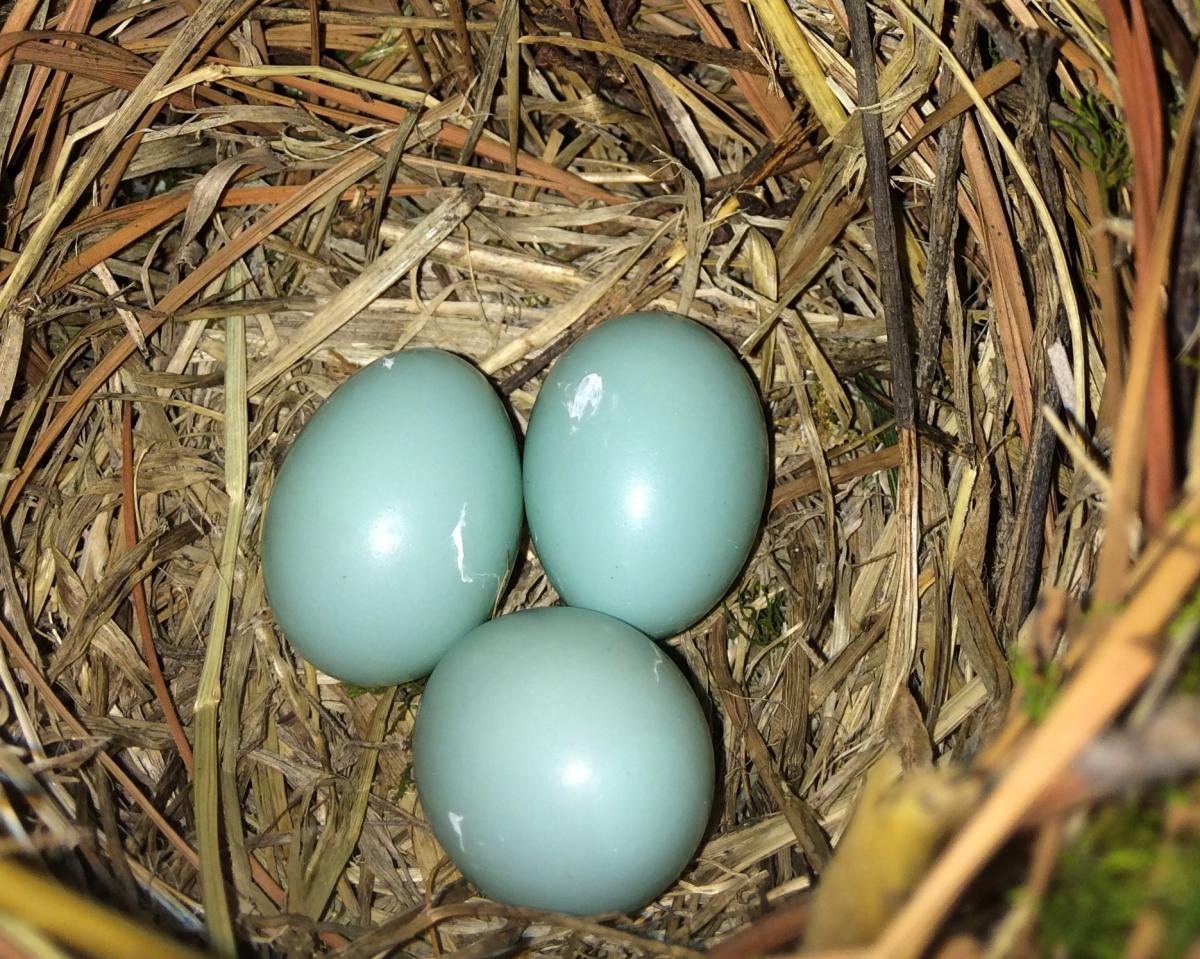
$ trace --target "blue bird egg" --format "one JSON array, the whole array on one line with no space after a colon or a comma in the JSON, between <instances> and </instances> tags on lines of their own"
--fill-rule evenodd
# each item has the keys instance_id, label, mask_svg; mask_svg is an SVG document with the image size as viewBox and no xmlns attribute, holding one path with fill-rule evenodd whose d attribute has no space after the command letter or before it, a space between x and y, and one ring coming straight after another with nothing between
<instances>
[{"instance_id":1,"label":"blue bird egg","mask_svg":"<svg viewBox=\"0 0 1200 959\"><path fill-rule=\"evenodd\" d=\"M753 381L731 350L713 332L685 317L664 313L640 313L609 320L583 336L552 367L531 412L524 454L524 498L532 540L546 573L566 603L610 614L657 638L677 633L699 621L725 595L749 557L764 509L768 477L768 434L763 408Z\"/></svg>"},{"instance_id":2,"label":"blue bird egg","mask_svg":"<svg viewBox=\"0 0 1200 959\"><path fill-rule=\"evenodd\" d=\"M672 884L694 855L706 828L714 791L714 753L704 712L683 674L654 642L624 623L593 611L560 607L517 612L482 625L452 647L431 675L421 700L413 734L414 772L421 804L439 842L460 871L486 895L506 903L577 914L637 911Z\"/></svg>"},{"instance_id":3,"label":"blue bird egg","mask_svg":"<svg viewBox=\"0 0 1200 959\"><path fill-rule=\"evenodd\" d=\"M426 675L451 644L490 617L515 559L522 517L522 489L518 449L507 413L487 379L466 361L444 351L421 349L381 357L352 376L323 403L299 433L277 477L268 506L263 535L263 567L268 598L279 627L298 652L326 674L362 686L390 685Z\"/></svg>"}]
</instances>

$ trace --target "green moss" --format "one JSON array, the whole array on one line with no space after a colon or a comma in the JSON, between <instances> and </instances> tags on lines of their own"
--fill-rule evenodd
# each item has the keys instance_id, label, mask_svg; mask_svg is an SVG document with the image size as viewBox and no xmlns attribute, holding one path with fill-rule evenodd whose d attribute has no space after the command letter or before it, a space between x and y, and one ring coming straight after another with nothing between
<instances>
[{"instance_id":1,"label":"green moss","mask_svg":"<svg viewBox=\"0 0 1200 959\"><path fill-rule=\"evenodd\" d=\"M399 803L408 792L415 787L415 780L412 771L413 767L410 761L405 766L400 776L395 788L392 792L392 797L393 801Z\"/></svg>"},{"instance_id":2,"label":"green moss","mask_svg":"<svg viewBox=\"0 0 1200 959\"><path fill-rule=\"evenodd\" d=\"M1194 590L1167 629L1167 642L1169 647L1190 647L1190 651L1183 658L1173 686L1176 693L1195 695L1200 694L1200 648L1197 644L1195 638L1200 629L1200 590Z\"/></svg>"},{"instance_id":3,"label":"green moss","mask_svg":"<svg viewBox=\"0 0 1200 959\"><path fill-rule=\"evenodd\" d=\"M878 378L869 373L861 373L854 379L858 388L857 392L870 418L869 429L874 430L886 424L890 424L880 431L880 440L887 445L895 445L898 441L893 412L882 405L876 398L888 395ZM899 469L892 468L887 471L888 487L894 500L898 497Z\"/></svg>"},{"instance_id":4,"label":"green moss","mask_svg":"<svg viewBox=\"0 0 1200 959\"><path fill-rule=\"evenodd\" d=\"M742 618L749 626L749 630L743 630L741 626L736 627L745 633L754 645L769 645L781 635L786 625L786 593L782 590L777 590L772 594L768 587L760 583L752 583L742 587L738 594L738 606L743 614Z\"/></svg>"},{"instance_id":5,"label":"green moss","mask_svg":"<svg viewBox=\"0 0 1200 959\"><path fill-rule=\"evenodd\" d=\"M1185 956L1200 935L1200 843L1193 840L1181 846L1173 846L1163 851L1163 877L1156 889L1156 903L1168 919L1163 955L1167 957Z\"/></svg>"},{"instance_id":6,"label":"green moss","mask_svg":"<svg viewBox=\"0 0 1200 959\"><path fill-rule=\"evenodd\" d=\"M1057 696L1063 680L1061 667L1055 661L1040 667L1029 655L1018 652L1012 666L1012 673L1014 682L1021 695L1022 708L1027 718L1034 722L1039 721L1045 716Z\"/></svg>"},{"instance_id":7,"label":"green moss","mask_svg":"<svg viewBox=\"0 0 1200 959\"><path fill-rule=\"evenodd\" d=\"M1153 908L1163 920L1165 940L1160 955L1167 959L1184 956L1200 932L1200 837L1186 836L1164 839L1164 810L1169 801L1160 793L1139 802L1132 802L1098 812L1084 830L1065 846L1050 890L1041 907L1038 936L1042 954L1085 959L1122 959L1135 917L1145 908Z\"/></svg>"},{"instance_id":8,"label":"green moss","mask_svg":"<svg viewBox=\"0 0 1200 959\"><path fill-rule=\"evenodd\" d=\"M1200 695L1200 650L1194 649L1183 661L1176 682L1176 691L1183 694Z\"/></svg>"},{"instance_id":9,"label":"green moss","mask_svg":"<svg viewBox=\"0 0 1200 959\"><path fill-rule=\"evenodd\" d=\"M1102 98L1086 92L1081 99L1064 93L1065 105L1072 115L1070 120L1052 120L1050 124L1060 131L1080 164L1095 171L1105 190L1127 181L1132 173L1132 160L1125 125L1119 121L1111 106Z\"/></svg>"}]
</instances>

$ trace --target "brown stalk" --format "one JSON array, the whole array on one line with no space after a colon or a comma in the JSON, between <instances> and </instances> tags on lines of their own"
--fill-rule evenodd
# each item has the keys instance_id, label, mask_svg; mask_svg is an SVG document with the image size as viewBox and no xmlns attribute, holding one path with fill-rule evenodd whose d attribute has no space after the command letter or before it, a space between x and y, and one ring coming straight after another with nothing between
<instances>
[{"instance_id":1,"label":"brown stalk","mask_svg":"<svg viewBox=\"0 0 1200 959\"><path fill-rule=\"evenodd\" d=\"M767 133L772 137L781 136L791 120L790 111L786 102L776 94L771 93L764 78L741 70L731 70L731 76L757 115ZM687 7L709 42L718 48L733 49L723 30L701 0L685 0ZM743 7L736 3L727 3L726 8L738 34L739 42L746 46L748 40L737 27L747 20Z\"/></svg>"},{"instance_id":2,"label":"brown stalk","mask_svg":"<svg viewBox=\"0 0 1200 959\"><path fill-rule=\"evenodd\" d=\"M158 658L143 579L134 583L131 594L136 620L142 643L142 651L151 675L155 694L182 760L189 773L193 767L192 750L174 704ZM132 549L138 541L135 482L133 459L132 403L127 400L122 403L122 483L124 532L127 549Z\"/></svg>"},{"instance_id":3,"label":"brown stalk","mask_svg":"<svg viewBox=\"0 0 1200 959\"><path fill-rule=\"evenodd\" d=\"M1139 289L1143 274L1150 272L1156 232L1164 227L1157 221L1162 193L1163 127L1160 90L1142 0L1130 0L1128 16L1115 0L1098 0L1111 34L1114 62L1124 102L1137 107L1126 111L1133 165L1134 258ZM1154 327L1152 366L1145 396L1136 400L1145 404L1143 427L1146 433L1145 460L1142 494L1147 524L1156 529L1165 519L1175 493L1175 442L1166 326L1160 323ZM1131 323L1137 320L1136 310Z\"/></svg>"},{"instance_id":4,"label":"brown stalk","mask_svg":"<svg viewBox=\"0 0 1200 959\"><path fill-rule=\"evenodd\" d=\"M1007 215L975 124L968 118L964 135L963 154L965 167L971 179L984 231L982 242L989 258L996 305L996 321L1018 425L1026 444L1032 442L1034 413L1034 390L1029 366L1033 337L1033 323L1018 261L1016 245L1009 228Z\"/></svg>"},{"instance_id":5,"label":"brown stalk","mask_svg":"<svg viewBox=\"0 0 1200 959\"><path fill-rule=\"evenodd\" d=\"M858 478L898 467L901 462L900 446L892 445L857 457L852 460L830 465L828 470L831 483L842 484ZM819 492L821 488L819 476L807 474L803 477L791 480L776 486L771 495L771 508L775 509L797 499Z\"/></svg>"},{"instance_id":6,"label":"brown stalk","mask_svg":"<svg viewBox=\"0 0 1200 959\"><path fill-rule=\"evenodd\" d=\"M1165 305L1162 294L1169 272L1175 225L1193 138L1181 135L1173 150L1161 207L1153 228L1151 249L1136 279L1135 298L1130 322L1131 343L1126 382L1114 435L1112 465L1112 484L1104 540L1098 560L1096 590L1098 596L1116 598L1123 594L1147 445L1151 441L1144 424L1149 411L1147 401L1157 368L1156 356L1162 341ZM1200 113L1200 72L1194 71L1178 129L1191 132Z\"/></svg>"}]
</instances>

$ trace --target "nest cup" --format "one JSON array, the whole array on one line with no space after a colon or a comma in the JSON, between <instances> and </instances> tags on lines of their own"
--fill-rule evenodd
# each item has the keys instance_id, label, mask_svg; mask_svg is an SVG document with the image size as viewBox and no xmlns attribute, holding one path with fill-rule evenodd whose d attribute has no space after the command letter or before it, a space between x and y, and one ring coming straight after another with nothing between
<instances>
[{"instance_id":1,"label":"nest cup","mask_svg":"<svg viewBox=\"0 0 1200 959\"><path fill-rule=\"evenodd\" d=\"M997 861L995 887L968 887L966 917L949 900L1007 839L1113 789L1088 779L1076 794L1036 760L1053 752L1037 725L1075 737L1058 771L1128 706L1133 728L1158 730L1170 694L1196 687L1185 612L1195 578L1187 480L1194 457L1191 284L1172 264L1195 260L1195 231L1175 233L1200 207L1184 153L1199 94L1185 87L1195 12L1156 2L1151 38L1088 7L1050 0L1056 47L1016 28L1037 19L1020 1L989 12L809 2L556 4L425 0L397 8L338 0L305 5L22 3L7 5L0 71L3 212L0 377L4 523L0 683L0 945L40 956L50 941L90 955L497 955L520 948L547 955L751 955L796 947L815 885L853 891L825 910L808 945L862 945L899 928L919 944L956 929L985 951L1014 912L1006 892L1050 874L1057 850L1016 840ZM322 675L288 646L268 607L261 564L263 515L286 450L317 407L361 365L397 349L434 346L466 358L489 376L521 435L548 369L578 337L609 319L645 309L688 314L723 339L753 378L770 425L771 480L759 538L737 581L704 620L661 642L702 701L718 751L714 808L701 847L676 883L634 915L577 918L483 900L438 846L416 798L410 740L423 684L366 690ZM894 815L895 780L931 784L914 813L846 846L897 867L898 883L878 895L833 855L862 796ZM970 847L968 874L922 879L956 826L984 801L982 779L937 780L933 762L1008 788L1009 818ZM1132 837L1169 863L1125 885L1156 890L1192 835L1152 792L1141 817L1083 838ZM1099 875L1086 860L1043 884L1052 923L1017 929L1048 948L1074 942L1072 890ZM496 615L556 604L558 599L526 537ZM1141 779L1195 768L1175 752ZM1116 102L1144 104L1149 120L1129 124ZM1135 646L1130 608L1159 646ZM1135 543L1136 564L1102 542ZM1104 695L1064 697L1075 680ZM1139 155L1159 165L1134 182ZM1162 756L1160 739L1131 752ZM908 890L928 894L901 914Z\"/></svg>"}]
</instances>

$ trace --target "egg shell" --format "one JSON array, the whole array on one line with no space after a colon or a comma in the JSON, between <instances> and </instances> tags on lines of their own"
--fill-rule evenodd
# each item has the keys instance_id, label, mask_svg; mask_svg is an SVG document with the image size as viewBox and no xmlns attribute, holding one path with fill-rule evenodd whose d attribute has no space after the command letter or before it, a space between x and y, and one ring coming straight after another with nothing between
<instances>
[{"instance_id":1,"label":"egg shell","mask_svg":"<svg viewBox=\"0 0 1200 959\"><path fill-rule=\"evenodd\" d=\"M361 369L331 394L300 431L278 475L268 506L263 537L263 567L270 606L286 637L303 656L325 673L360 686L390 685L426 675L450 645L490 616L516 556L522 513L519 454L508 415L487 379L466 361L445 351L422 349L387 355Z\"/></svg>"},{"instance_id":2,"label":"egg shell","mask_svg":"<svg viewBox=\"0 0 1200 959\"><path fill-rule=\"evenodd\" d=\"M493 620L470 633L446 654L425 686L413 732L414 771L421 803L438 840L460 871L488 896L501 902L576 914L637 910L669 887L693 856L707 824L714 788L714 753L704 712L683 674L656 644L626 624L592 611L559 607L523 611Z\"/></svg>"},{"instance_id":3,"label":"egg shell","mask_svg":"<svg viewBox=\"0 0 1200 959\"><path fill-rule=\"evenodd\" d=\"M768 436L763 408L752 379L722 340L702 325L675 314L639 313L607 321L574 344L551 369L532 410L524 451L525 502L531 536L544 569L566 603L610 614L657 638L678 632L697 622L725 595L745 563L754 544L764 508L768 476Z\"/></svg>"}]
</instances>

